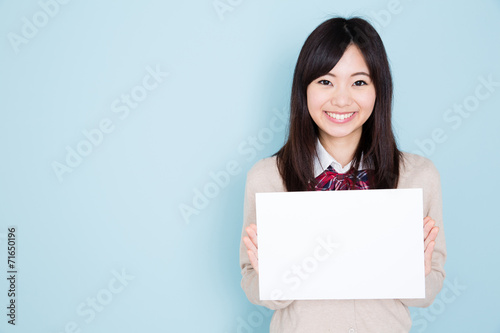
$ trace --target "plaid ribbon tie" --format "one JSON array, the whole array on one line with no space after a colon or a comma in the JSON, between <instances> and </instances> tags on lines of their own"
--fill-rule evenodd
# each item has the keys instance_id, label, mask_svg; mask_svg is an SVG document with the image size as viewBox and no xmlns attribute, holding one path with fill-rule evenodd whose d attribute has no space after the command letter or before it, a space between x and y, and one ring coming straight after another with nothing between
<instances>
[{"instance_id":1,"label":"plaid ribbon tie","mask_svg":"<svg viewBox=\"0 0 500 333\"><path fill-rule=\"evenodd\" d=\"M361 170L356 173L353 168L348 172L344 174L338 173L329 165L326 170L316 178L317 183L314 190L318 191L337 190L362 190L369 189L368 173L367 170Z\"/></svg>"}]
</instances>

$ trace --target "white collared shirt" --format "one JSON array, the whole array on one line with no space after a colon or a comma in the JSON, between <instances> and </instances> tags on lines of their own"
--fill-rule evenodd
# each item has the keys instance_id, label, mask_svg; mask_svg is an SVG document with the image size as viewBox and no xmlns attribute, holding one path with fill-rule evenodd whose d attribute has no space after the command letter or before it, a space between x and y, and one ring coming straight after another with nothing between
<instances>
[{"instance_id":1,"label":"white collared shirt","mask_svg":"<svg viewBox=\"0 0 500 333\"><path fill-rule=\"evenodd\" d=\"M316 148L317 156L314 160L314 177L318 177L322 173L331 165L334 170L339 173L346 173L351 167L352 161L347 164L346 166L342 167L342 165L338 162L328 153L321 143L319 139L317 139ZM364 169L361 161L358 170Z\"/></svg>"}]
</instances>

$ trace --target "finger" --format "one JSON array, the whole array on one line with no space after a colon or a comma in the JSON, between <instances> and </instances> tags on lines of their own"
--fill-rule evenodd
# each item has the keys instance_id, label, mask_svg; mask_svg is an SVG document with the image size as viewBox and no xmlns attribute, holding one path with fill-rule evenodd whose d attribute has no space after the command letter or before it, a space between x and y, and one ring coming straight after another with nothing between
<instances>
[{"instance_id":1,"label":"finger","mask_svg":"<svg viewBox=\"0 0 500 333\"><path fill-rule=\"evenodd\" d=\"M435 221L429 218L424 225L424 239L427 238L428 235L431 230L435 225Z\"/></svg>"},{"instance_id":2,"label":"finger","mask_svg":"<svg viewBox=\"0 0 500 333\"><path fill-rule=\"evenodd\" d=\"M243 241L248 250L254 252L257 258L257 249L253 243L248 236L245 236L243 239Z\"/></svg>"},{"instance_id":3,"label":"finger","mask_svg":"<svg viewBox=\"0 0 500 333\"><path fill-rule=\"evenodd\" d=\"M250 239L254 244L257 249L258 247L257 234L255 229L252 227L250 226L245 229L250 238Z\"/></svg>"},{"instance_id":4,"label":"finger","mask_svg":"<svg viewBox=\"0 0 500 333\"><path fill-rule=\"evenodd\" d=\"M425 239L424 244L424 248L427 248L430 243L434 241L437 237L439 231L439 227L433 227L426 238Z\"/></svg>"},{"instance_id":5,"label":"finger","mask_svg":"<svg viewBox=\"0 0 500 333\"><path fill-rule=\"evenodd\" d=\"M247 226L245 230L246 230L248 231L246 232L251 231L256 234L257 234L257 228L255 224L249 224L251 225Z\"/></svg>"},{"instance_id":6,"label":"finger","mask_svg":"<svg viewBox=\"0 0 500 333\"><path fill-rule=\"evenodd\" d=\"M249 225L249 226L254 232L257 238L258 235L257 232L257 228L256 224L253 223Z\"/></svg>"},{"instance_id":7,"label":"finger","mask_svg":"<svg viewBox=\"0 0 500 333\"><path fill-rule=\"evenodd\" d=\"M426 223L432 219L430 216L426 216L423 220L423 224L425 225Z\"/></svg>"},{"instance_id":8,"label":"finger","mask_svg":"<svg viewBox=\"0 0 500 333\"><path fill-rule=\"evenodd\" d=\"M424 247L427 247L430 242L435 240L439 231L439 228L437 227L433 227L427 236L424 241Z\"/></svg>"},{"instance_id":9,"label":"finger","mask_svg":"<svg viewBox=\"0 0 500 333\"><path fill-rule=\"evenodd\" d=\"M428 276L426 275L430 274L432 267L432 256L435 244L435 241L431 241L427 247L424 253L425 263L425 275Z\"/></svg>"},{"instance_id":10,"label":"finger","mask_svg":"<svg viewBox=\"0 0 500 333\"><path fill-rule=\"evenodd\" d=\"M258 258L255 256L253 252L249 250L248 253L249 258L252 265L252 266L257 273L258 275L259 271L258 262Z\"/></svg>"}]
</instances>

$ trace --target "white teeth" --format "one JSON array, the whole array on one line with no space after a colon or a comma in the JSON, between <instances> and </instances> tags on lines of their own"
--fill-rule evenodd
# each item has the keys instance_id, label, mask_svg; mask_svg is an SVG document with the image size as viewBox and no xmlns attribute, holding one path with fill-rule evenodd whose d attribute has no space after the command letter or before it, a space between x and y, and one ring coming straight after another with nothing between
<instances>
[{"instance_id":1,"label":"white teeth","mask_svg":"<svg viewBox=\"0 0 500 333\"><path fill-rule=\"evenodd\" d=\"M354 112L345 114L339 114L328 112L327 113L329 117L339 120L343 120L350 117L354 114Z\"/></svg>"}]
</instances>

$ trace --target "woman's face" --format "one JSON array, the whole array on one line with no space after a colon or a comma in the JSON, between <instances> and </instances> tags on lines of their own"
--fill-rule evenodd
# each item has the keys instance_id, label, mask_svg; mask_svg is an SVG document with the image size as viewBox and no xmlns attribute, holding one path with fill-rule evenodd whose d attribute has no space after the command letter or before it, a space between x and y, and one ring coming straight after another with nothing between
<instances>
[{"instance_id":1,"label":"woman's face","mask_svg":"<svg viewBox=\"0 0 500 333\"><path fill-rule=\"evenodd\" d=\"M353 44L351 44L333 69L327 74L312 81L307 88L307 102L310 115L319 128L320 141L328 146L343 142L354 145L358 144L362 131L362 126L370 116L374 107L376 96L375 88L367 65L359 48Z\"/></svg>"}]
</instances>

